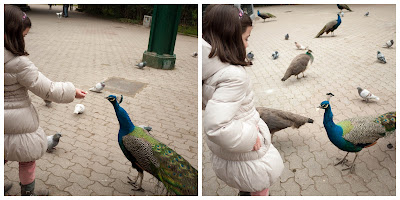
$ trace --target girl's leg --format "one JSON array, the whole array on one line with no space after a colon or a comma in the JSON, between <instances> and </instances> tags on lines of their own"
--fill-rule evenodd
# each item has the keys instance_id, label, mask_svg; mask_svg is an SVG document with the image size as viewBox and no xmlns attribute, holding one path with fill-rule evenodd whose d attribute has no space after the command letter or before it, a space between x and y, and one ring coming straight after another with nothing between
<instances>
[{"instance_id":1,"label":"girl's leg","mask_svg":"<svg viewBox=\"0 0 400 200\"><path fill-rule=\"evenodd\" d=\"M35 161L31 161L33 162L20 162L19 165L19 175L20 181L22 185L26 185L31 183L34 181L35 177L35 167L36 165Z\"/></svg>"},{"instance_id":2,"label":"girl's leg","mask_svg":"<svg viewBox=\"0 0 400 200\"><path fill-rule=\"evenodd\" d=\"M269 189L267 188L261 191L253 192L250 193L252 197L253 196L268 196L269 194Z\"/></svg>"}]
</instances>

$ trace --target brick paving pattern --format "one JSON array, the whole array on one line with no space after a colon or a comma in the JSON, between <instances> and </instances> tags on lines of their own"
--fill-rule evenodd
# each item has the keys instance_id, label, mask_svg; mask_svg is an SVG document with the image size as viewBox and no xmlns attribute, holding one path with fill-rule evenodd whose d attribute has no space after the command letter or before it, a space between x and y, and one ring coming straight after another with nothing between
<instances>
[{"instance_id":1,"label":"brick paving pattern","mask_svg":"<svg viewBox=\"0 0 400 200\"><path fill-rule=\"evenodd\" d=\"M152 68L137 69L135 64L141 61L143 53L147 48L150 29L142 26L127 24L91 16L84 13L69 10L69 18L57 18L56 12L61 12L63 6L55 6L49 11L47 5L34 5L30 4L32 11L27 12L33 23L30 33L25 37L29 57L42 73L54 81L69 81L74 83L76 87L86 91L96 83L114 77L144 83L145 87L134 95L125 96L121 105L129 114L134 124L153 127L152 135L175 150L189 161L194 167L198 169L198 86L197 81L198 75L197 58L191 57L191 53L197 51L198 42L197 38L178 35L175 48L176 66L174 70L159 70ZM165 191L158 187L156 179L145 172L143 186L145 192L131 191L132 187L127 182L127 176L133 177L137 174L119 148L117 141L119 126L113 107L104 97L110 94L118 95L106 86L102 94L89 92L84 100L77 100L69 104L52 104L51 108L46 107L43 100L31 94L33 103L38 111L41 125L48 136L62 131L63 136L54 153L47 153L37 161L36 176L36 189L48 188L51 195L164 195ZM20 195L17 161L5 164L5 182L13 182L14 186L6 195ZM86 111L79 116L72 113L77 102L86 105Z\"/></svg>"},{"instance_id":2,"label":"brick paving pattern","mask_svg":"<svg viewBox=\"0 0 400 200\"><path fill-rule=\"evenodd\" d=\"M343 158L345 153L334 146L329 140L323 125L323 110L316 112L315 108L326 98L325 94L331 91L335 96L330 100L335 123L347 118L359 116L377 115L396 110L396 41L391 49L381 48L386 41L395 39L396 23L395 5L349 5L354 12L344 11L342 23L335 32L335 37L325 36L314 38L326 23L337 18L338 8L334 5L292 5L284 6L256 7L254 11L269 12L277 16L277 19L268 20L264 23L259 19L254 21L248 49L255 54L254 66L246 68L253 83L256 99L256 106L262 106L289 111L312 118L315 122L296 129L289 128L276 133L273 139L273 144L281 154L285 165L284 171L280 178L270 189L272 196L348 196L376 195L381 196L396 196L396 150L395 137L380 139L377 144L360 152L356 162L355 174L349 174L349 171L342 171L343 166L332 166L337 162L336 158ZM208 148L203 133L203 186L202 191L203 195L237 195L239 191L228 186L216 177L212 169ZM314 52L315 61L305 72L306 77L298 80L293 76L284 82L280 80L294 57L304 51L295 49L294 41L307 46ZM380 101L367 103L361 100L356 89L359 86L365 88L380 97ZM378 49L386 56L387 64L378 63L376 56ZM271 54L276 50L281 54L277 60L273 60ZM394 145L393 149L386 148L389 141ZM349 154L349 162L353 160L355 154ZM289 41L283 38L288 32L290 36ZM368 10L370 13L369 17L363 16Z\"/></svg>"}]
</instances>

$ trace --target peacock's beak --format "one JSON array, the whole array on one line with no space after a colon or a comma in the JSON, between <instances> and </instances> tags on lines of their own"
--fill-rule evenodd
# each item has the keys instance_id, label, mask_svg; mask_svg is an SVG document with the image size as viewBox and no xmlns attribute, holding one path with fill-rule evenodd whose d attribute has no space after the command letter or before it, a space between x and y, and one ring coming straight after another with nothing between
<instances>
[{"instance_id":1,"label":"peacock's beak","mask_svg":"<svg viewBox=\"0 0 400 200\"><path fill-rule=\"evenodd\" d=\"M323 107L319 106L316 108L316 110L317 112Z\"/></svg>"}]
</instances>

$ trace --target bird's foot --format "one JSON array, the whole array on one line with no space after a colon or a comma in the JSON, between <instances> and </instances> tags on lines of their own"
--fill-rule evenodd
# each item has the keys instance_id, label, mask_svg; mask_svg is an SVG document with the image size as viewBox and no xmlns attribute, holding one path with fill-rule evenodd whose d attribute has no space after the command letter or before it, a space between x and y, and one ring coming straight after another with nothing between
<instances>
[{"instance_id":1,"label":"bird's foot","mask_svg":"<svg viewBox=\"0 0 400 200\"><path fill-rule=\"evenodd\" d=\"M334 164L334 166L336 166L340 164L343 166L344 165L349 166L347 165L348 161L347 159L343 159L339 160L341 159L339 158L336 159L341 161L337 162L339 163Z\"/></svg>"},{"instance_id":2,"label":"bird's foot","mask_svg":"<svg viewBox=\"0 0 400 200\"><path fill-rule=\"evenodd\" d=\"M344 171L349 170L351 174L352 172L352 175L355 171L355 164L350 165L348 168L342 169L342 171Z\"/></svg>"},{"instance_id":3,"label":"bird's foot","mask_svg":"<svg viewBox=\"0 0 400 200\"><path fill-rule=\"evenodd\" d=\"M139 186L135 183L137 182L137 178L134 182L130 177L126 177L130 180L128 182L132 187L133 185L133 189L130 190L135 191L139 191L144 192L144 189L140 186Z\"/></svg>"}]
</instances>

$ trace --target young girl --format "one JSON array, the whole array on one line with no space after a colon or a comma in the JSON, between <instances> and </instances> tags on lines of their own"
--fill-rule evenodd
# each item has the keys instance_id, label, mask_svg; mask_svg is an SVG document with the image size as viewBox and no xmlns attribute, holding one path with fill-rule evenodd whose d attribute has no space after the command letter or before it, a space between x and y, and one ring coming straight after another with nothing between
<instances>
[{"instance_id":1,"label":"young girl","mask_svg":"<svg viewBox=\"0 0 400 200\"><path fill-rule=\"evenodd\" d=\"M8 161L19 161L19 174L21 189L21 195L27 196L35 194L35 161L42 157L47 148L47 142L46 135L40 126L37 112L32 103L28 94L28 90L44 99L60 103L70 103L76 98L84 98L86 93L79 89L75 88L73 84L68 82L53 82L40 73L35 65L31 62L27 56L28 54L25 49L25 44L24 37L28 32L31 25L28 16L17 7L6 4L4 14L5 18L4 55L4 149L5 164ZM48 195L48 191L39 191L36 195Z\"/></svg>"},{"instance_id":2,"label":"young girl","mask_svg":"<svg viewBox=\"0 0 400 200\"><path fill-rule=\"evenodd\" d=\"M202 99L205 107L203 123L204 129L207 136L207 143L211 151L211 158L216 175L228 185L241 191L250 192L252 196L268 195L268 189L280 176L284 167L283 162L278 151L271 143L271 137L268 127L260 118L258 113L255 109L250 80L243 66L248 66L250 62L246 62L246 52L247 42L252 29L252 23L250 18L240 10L230 5L211 5L206 11L203 21L203 35L202 48L203 53L202 78L203 82Z\"/></svg>"}]
</instances>

